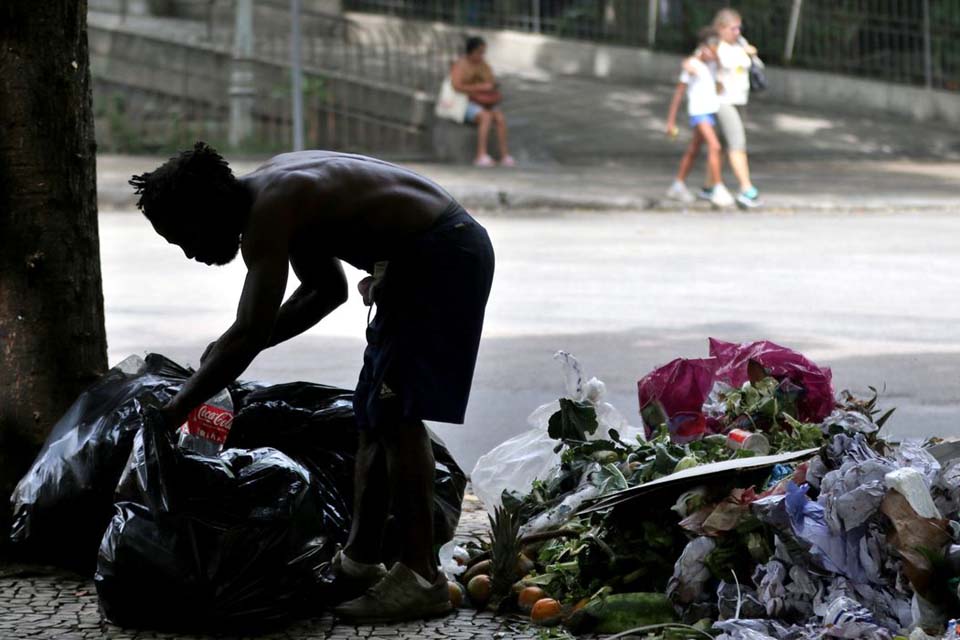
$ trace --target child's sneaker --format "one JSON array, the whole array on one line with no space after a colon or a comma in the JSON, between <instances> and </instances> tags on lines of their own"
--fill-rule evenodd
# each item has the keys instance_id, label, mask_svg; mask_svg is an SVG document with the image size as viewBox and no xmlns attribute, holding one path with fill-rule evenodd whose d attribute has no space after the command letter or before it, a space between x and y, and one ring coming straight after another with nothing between
<instances>
[{"instance_id":1,"label":"child's sneaker","mask_svg":"<svg viewBox=\"0 0 960 640\"><path fill-rule=\"evenodd\" d=\"M665 195L667 199L676 201L687 204L694 203L696 199L686 186L685 183L679 180L675 180L667 191Z\"/></svg>"},{"instance_id":2,"label":"child's sneaker","mask_svg":"<svg viewBox=\"0 0 960 640\"><path fill-rule=\"evenodd\" d=\"M741 191L737 194L736 199L738 206L745 209L758 207L761 204L759 200L759 193L757 189L751 186L749 189Z\"/></svg>"},{"instance_id":3,"label":"child's sneaker","mask_svg":"<svg viewBox=\"0 0 960 640\"><path fill-rule=\"evenodd\" d=\"M722 183L714 186L710 200L711 204L715 207L720 208L724 208L732 206L735 204L735 200L726 187Z\"/></svg>"},{"instance_id":4,"label":"child's sneaker","mask_svg":"<svg viewBox=\"0 0 960 640\"><path fill-rule=\"evenodd\" d=\"M702 186L696 196L699 200L711 201L713 196L713 187Z\"/></svg>"}]
</instances>

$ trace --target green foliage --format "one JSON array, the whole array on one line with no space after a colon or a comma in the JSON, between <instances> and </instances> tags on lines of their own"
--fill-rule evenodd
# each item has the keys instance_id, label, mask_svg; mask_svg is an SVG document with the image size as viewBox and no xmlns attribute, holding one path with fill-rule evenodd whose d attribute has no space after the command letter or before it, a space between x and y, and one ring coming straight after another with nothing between
<instances>
[{"instance_id":1,"label":"green foliage","mask_svg":"<svg viewBox=\"0 0 960 640\"><path fill-rule=\"evenodd\" d=\"M566 398L560 398L560 410L552 415L549 420L548 431L550 437L557 440L585 441L588 435L593 434L599 425L594 407L588 403L579 403Z\"/></svg>"}]
</instances>

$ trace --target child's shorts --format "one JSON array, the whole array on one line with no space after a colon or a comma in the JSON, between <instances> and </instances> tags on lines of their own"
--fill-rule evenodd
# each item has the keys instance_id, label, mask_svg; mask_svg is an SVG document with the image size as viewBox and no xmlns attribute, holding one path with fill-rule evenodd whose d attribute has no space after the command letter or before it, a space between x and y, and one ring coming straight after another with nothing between
<instances>
[{"instance_id":1,"label":"child's shorts","mask_svg":"<svg viewBox=\"0 0 960 640\"><path fill-rule=\"evenodd\" d=\"M690 116L690 124L691 128L696 128L701 122L705 122L716 128L716 121L715 114L702 114L700 115Z\"/></svg>"}]
</instances>

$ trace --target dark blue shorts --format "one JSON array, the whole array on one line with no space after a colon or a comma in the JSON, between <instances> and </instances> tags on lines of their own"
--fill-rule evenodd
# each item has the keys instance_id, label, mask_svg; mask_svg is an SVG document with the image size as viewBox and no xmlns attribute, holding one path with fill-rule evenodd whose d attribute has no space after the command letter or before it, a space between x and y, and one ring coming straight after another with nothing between
<instances>
[{"instance_id":1,"label":"dark blue shorts","mask_svg":"<svg viewBox=\"0 0 960 640\"><path fill-rule=\"evenodd\" d=\"M419 419L461 424L465 416L494 268L494 252L486 231L458 203L453 203L434 224L391 261L375 291L376 315L367 329L367 345L354 401L356 415L361 428L370 428L403 419Z\"/></svg>"}]
</instances>

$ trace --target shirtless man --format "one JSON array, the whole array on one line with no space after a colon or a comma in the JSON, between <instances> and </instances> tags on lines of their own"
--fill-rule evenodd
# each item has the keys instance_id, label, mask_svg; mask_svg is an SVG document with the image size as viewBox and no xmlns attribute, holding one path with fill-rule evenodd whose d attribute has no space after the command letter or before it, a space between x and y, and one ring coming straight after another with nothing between
<instances>
[{"instance_id":1,"label":"shirtless man","mask_svg":"<svg viewBox=\"0 0 960 640\"><path fill-rule=\"evenodd\" d=\"M438 570L432 537L434 465L430 440L421 420L463 423L494 266L493 250L485 230L440 186L409 170L370 157L319 151L280 154L249 175L236 178L223 158L203 142L154 170L130 180L140 197L138 205L159 235L182 249L186 257L210 265L225 265L241 252L247 271L235 322L202 354L200 367L162 411L171 430L183 422L189 411L239 377L259 352L308 330L347 299L348 291L340 260L372 274L359 284L365 304L377 304L377 315L367 328L367 346L353 404L361 431L356 464L355 511L348 543L332 562L340 615L359 622L385 622L444 614L450 609L446 579ZM392 500L402 533L402 556L389 571L381 562L382 531ZM301 284L283 303L289 267Z\"/></svg>"}]
</instances>

